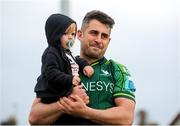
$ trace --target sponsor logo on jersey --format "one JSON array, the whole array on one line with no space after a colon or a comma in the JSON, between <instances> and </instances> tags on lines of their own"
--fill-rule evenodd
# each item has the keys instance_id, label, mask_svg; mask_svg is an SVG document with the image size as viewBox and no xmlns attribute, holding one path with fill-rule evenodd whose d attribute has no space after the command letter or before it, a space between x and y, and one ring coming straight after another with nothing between
<instances>
[{"instance_id":1,"label":"sponsor logo on jersey","mask_svg":"<svg viewBox=\"0 0 180 126\"><path fill-rule=\"evenodd\" d=\"M84 85L85 90L93 92L94 91L104 91L108 92L113 93L114 84L112 82L108 82L108 83L104 81L98 81L96 82L88 82L85 84L82 83L83 87Z\"/></svg>"},{"instance_id":2,"label":"sponsor logo on jersey","mask_svg":"<svg viewBox=\"0 0 180 126\"><path fill-rule=\"evenodd\" d=\"M103 72L99 74L101 75L106 76L111 76L111 74L107 71L102 69L101 72Z\"/></svg>"}]
</instances>

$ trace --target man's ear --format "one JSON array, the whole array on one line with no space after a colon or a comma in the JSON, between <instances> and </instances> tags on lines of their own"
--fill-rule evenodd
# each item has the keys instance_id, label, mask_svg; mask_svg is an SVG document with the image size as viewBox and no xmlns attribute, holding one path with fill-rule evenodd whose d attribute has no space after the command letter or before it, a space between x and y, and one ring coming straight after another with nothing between
<instances>
[{"instance_id":1,"label":"man's ear","mask_svg":"<svg viewBox=\"0 0 180 126\"><path fill-rule=\"evenodd\" d=\"M82 36L82 32L83 31L79 30L77 32L77 38L80 40Z\"/></svg>"},{"instance_id":2,"label":"man's ear","mask_svg":"<svg viewBox=\"0 0 180 126\"><path fill-rule=\"evenodd\" d=\"M109 40L109 44L111 40L111 39L110 37Z\"/></svg>"}]
</instances>

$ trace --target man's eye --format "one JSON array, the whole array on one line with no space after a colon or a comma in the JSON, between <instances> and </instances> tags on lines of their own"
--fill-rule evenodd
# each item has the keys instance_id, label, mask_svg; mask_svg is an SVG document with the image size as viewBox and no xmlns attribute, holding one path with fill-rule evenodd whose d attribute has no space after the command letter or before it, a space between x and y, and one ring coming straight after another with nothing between
<instances>
[{"instance_id":1,"label":"man's eye","mask_svg":"<svg viewBox=\"0 0 180 126\"><path fill-rule=\"evenodd\" d=\"M106 39L110 37L109 36L108 34L102 34L102 39Z\"/></svg>"},{"instance_id":2,"label":"man's eye","mask_svg":"<svg viewBox=\"0 0 180 126\"><path fill-rule=\"evenodd\" d=\"M93 35L98 35L98 31L90 31L90 34Z\"/></svg>"}]
</instances>

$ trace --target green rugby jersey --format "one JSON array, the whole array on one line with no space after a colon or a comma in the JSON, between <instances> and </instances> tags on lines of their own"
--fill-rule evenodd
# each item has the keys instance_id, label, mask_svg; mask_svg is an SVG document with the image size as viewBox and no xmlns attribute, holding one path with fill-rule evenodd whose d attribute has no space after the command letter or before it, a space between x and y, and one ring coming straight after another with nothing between
<instances>
[{"instance_id":1,"label":"green rugby jersey","mask_svg":"<svg viewBox=\"0 0 180 126\"><path fill-rule=\"evenodd\" d=\"M134 101L135 101L135 94L134 96L135 89L133 81L132 82L131 77L126 67L120 64L119 64L112 60L107 60L106 58L102 58L102 59L90 65L92 66L94 70L94 74L89 78L80 74L81 80L84 87L87 92L88 96L89 96L90 100L89 106L93 108L100 109L104 109L109 108L115 106L114 99L114 98L118 97L122 97L130 99Z\"/></svg>"}]
</instances>

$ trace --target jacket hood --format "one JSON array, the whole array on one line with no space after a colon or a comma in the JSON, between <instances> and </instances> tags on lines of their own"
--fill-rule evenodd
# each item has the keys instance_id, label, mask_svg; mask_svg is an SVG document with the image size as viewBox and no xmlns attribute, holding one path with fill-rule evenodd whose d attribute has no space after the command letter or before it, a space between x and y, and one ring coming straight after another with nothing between
<instances>
[{"instance_id":1,"label":"jacket hood","mask_svg":"<svg viewBox=\"0 0 180 126\"><path fill-rule=\"evenodd\" d=\"M63 34L66 30L72 23L76 23L76 22L67 16L60 14L53 14L51 15L50 15L46 22L45 27L45 31L48 44L54 46L58 46L59 44L60 39Z\"/></svg>"}]
</instances>

